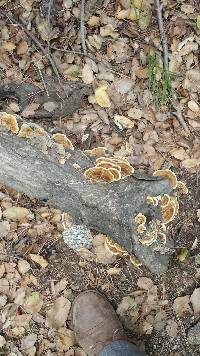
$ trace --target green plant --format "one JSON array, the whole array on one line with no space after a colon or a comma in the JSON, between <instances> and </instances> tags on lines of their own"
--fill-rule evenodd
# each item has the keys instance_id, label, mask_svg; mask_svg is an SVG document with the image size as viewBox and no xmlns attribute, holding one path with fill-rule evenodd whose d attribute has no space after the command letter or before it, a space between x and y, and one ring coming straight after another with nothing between
<instances>
[{"instance_id":1,"label":"green plant","mask_svg":"<svg viewBox=\"0 0 200 356\"><path fill-rule=\"evenodd\" d=\"M172 99L174 94L173 92L172 83L172 79L169 71L168 71L164 69L160 69L158 60L159 56L157 51L156 51L150 56L149 60L148 71L148 78L149 76L148 84L149 90L151 93L153 97L154 103L157 109L158 109L164 104L168 101ZM157 81L157 75L160 70L161 70L161 79Z\"/></svg>"}]
</instances>

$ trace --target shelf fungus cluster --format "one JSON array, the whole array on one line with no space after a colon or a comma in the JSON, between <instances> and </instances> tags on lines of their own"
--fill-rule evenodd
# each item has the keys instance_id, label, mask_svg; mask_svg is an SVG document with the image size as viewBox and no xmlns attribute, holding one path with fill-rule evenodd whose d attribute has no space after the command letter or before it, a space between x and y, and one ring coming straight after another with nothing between
<instances>
[{"instance_id":1,"label":"shelf fungus cluster","mask_svg":"<svg viewBox=\"0 0 200 356\"><path fill-rule=\"evenodd\" d=\"M132 254L130 255L128 251L121 246L109 237L106 237L105 242L105 247L111 254L120 256L124 257L128 257L131 263L136 267L139 267L143 264Z\"/></svg>"},{"instance_id":2,"label":"shelf fungus cluster","mask_svg":"<svg viewBox=\"0 0 200 356\"><path fill-rule=\"evenodd\" d=\"M98 182L113 183L111 182L117 181L128 176L129 176L134 173L134 169L130 164L125 158L117 157L100 157L96 159L96 163L95 167L92 167L88 169L84 172L85 177L93 181Z\"/></svg>"},{"instance_id":3,"label":"shelf fungus cluster","mask_svg":"<svg viewBox=\"0 0 200 356\"><path fill-rule=\"evenodd\" d=\"M34 146L45 154L49 154L57 159L59 163L64 164L66 159L69 154L65 149L74 149L73 145L69 139L65 135L61 133L56 133L51 136L40 126L34 123L25 123L21 117L12 115L5 112L0 112L0 131L6 132L10 132L28 141L30 145Z\"/></svg>"},{"instance_id":4,"label":"shelf fungus cluster","mask_svg":"<svg viewBox=\"0 0 200 356\"><path fill-rule=\"evenodd\" d=\"M153 244L154 242L159 241L163 244L166 244L166 225L174 219L177 214L179 210L179 206L178 197L179 194L187 194L188 190L184 182L177 180L175 173L170 170L159 170L155 172L154 171L153 176L164 178L168 180L172 186L173 192L171 195L165 194L157 196L147 196L146 200L147 204L156 207L161 210L161 220L155 219L151 219L140 212L134 217L134 222L138 237L138 241L143 245L149 246Z\"/></svg>"}]
</instances>

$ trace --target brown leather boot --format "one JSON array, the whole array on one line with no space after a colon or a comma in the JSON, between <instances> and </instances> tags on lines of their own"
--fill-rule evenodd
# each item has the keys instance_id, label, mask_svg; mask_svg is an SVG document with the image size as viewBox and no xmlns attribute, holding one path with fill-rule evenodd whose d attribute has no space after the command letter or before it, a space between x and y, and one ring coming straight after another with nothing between
<instances>
[{"instance_id":1,"label":"brown leather boot","mask_svg":"<svg viewBox=\"0 0 200 356\"><path fill-rule=\"evenodd\" d=\"M118 318L112 306L98 291L89 290L80 294L75 300L73 306L73 323L76 339L79 344L89 356L98 355L99 353L106 345L115 340L126 340L126 336L121 323Z\"/></svg>"}]
</instances>

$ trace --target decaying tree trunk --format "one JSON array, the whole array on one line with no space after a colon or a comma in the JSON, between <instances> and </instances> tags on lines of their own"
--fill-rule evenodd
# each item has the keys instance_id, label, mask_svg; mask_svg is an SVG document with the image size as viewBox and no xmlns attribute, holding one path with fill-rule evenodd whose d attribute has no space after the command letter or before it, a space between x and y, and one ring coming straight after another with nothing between
<instances>
[{"instance_id":1,"label":"decaying tree trunk","mask_svg":"<svg viewBox=\"0 0 200 356\"><path fill-rule=\"evenodd\" d=\"M24 193L30 197L39 199L44 201L51 206L58 208L71 214L77 224L83 224L97 231L108 235L130 252L135 254L153 273L161 273L167 270L169 256L166 254L167 246L162 247L161 243L157 242L150 246L144 246L138 240L138 236L134 222L134 217L140 212L149 217L160 219L161 211L157 207L147 204L147 196L157 196L165 193L170 194L172 190L170 183L166 180L154 177L142 177L135 174L131 176L114 183L93 183L84 177L83 173L85 169L94 165L94 160L78 150L72 151L70 156L64 165L59 164L51 157L44 154L28 144L26 141L14 135L0 132L0 183L4 184Z\"/></svg>"}]
</instances>

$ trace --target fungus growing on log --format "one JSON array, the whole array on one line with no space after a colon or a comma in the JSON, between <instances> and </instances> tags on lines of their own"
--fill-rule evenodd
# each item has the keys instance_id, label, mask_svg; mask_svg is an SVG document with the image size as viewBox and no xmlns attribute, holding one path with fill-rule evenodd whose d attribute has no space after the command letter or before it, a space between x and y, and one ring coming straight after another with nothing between
<instances>
[{"instance_id":1,"label":"fungus growing on log","mask_svg":"<svg viewBox=\"0 0 200 356\"><path fill-rule=\"evenodd\" d=\"M146 229L146 226L144 224L140 224L137 228L137 232L141 234L143 234Z\"/></svg>"},{"instance_id":2,"label":"fungus growing on log","mask_svg":"<svg viewBox=\"0 0 200 356\"><path fill-rule=\"evenodd\" d=\"M164 194L161 199L161 205L163 208L167 206L170 201L170 196L168 194Z\"/></svg>"},{"instance_id":3,"label":"fungus growing on log","mask_svg":"<svg viewBox=\"0 0 200 356\"><path fill-rule=\"evenodd\" d=\"M170 222L174 219L176 212L176 207L174 202L172 201L170 201L167 206L162 209L164 223L166 224Z\"/></svg>"},{"instance_id":4,"label":"fungus growing on log","mask_svg":"<svg viewBox=\"0 0 200 356\"><path fill-rule=\"evenodd\" d=\"M68 148L73 150L74 148L72 142L66 137L67 136L61 133L55 133L57 134L53 134L52 137L52 138L55 142L64 146L64 148Z\"/></svg>"},{"instance_id":5,"label":"fungus growing on log","mask_svg":"<svg viewBox=\"0 0 200 356\"><path fill-rule=\"evenodd\" d=\"M100 157L96 159L96 163L99 164L104 163L106 162L111 163L121 168L122 179L123 177L126 177L132 175L134 173L134 169L130 164L125 158L113 157Z\"/></svg>"},{"instance_id":6,"label":"fungus growing on log","mask_svg":"<svg viewBox=\"0 0 200 356\"><path fill-rule=\"evenodd\" d=\"M175 173L168 169L164 170L158 170L153 173L153 176L157 177L161 177L165 178L169 180L173 188L176 188L177 186L177 179Z\"/></svg>"},{"instance_id":7,"label":"fungus growing on log","mask_svg":"<svg viewBox=\"0 0 200 356\"><path fill-rule=\"evenodd\" d=\"M135 217L134 219L136 224L145 224L146 222L146 215L145 217L142 213L138 213Z\"/></svg>"},{"instance_id":8,"label":"fungus growing on log","mask_svg":"<svg viewBox=\"0 0 200 356\"><path fill-rule=\"evenodd\" d=\"M158 235L158 239L159 239L161 243L165 245L167 240L167 237L165 233L159 232Z\"/></svg>"},{"instance_id":9,"label":"fungus growing on log","mask_svg":"<svg viewBox=\"0 0 200 356\"><path fill-rule=\"evenodd\" d=\"M128 254L127 250L122 247L113 240L111 238L107 237L105 241L105 246L107 250L111 253L115 255L126 255L124 256L128 255Z\"/></svg>"},{"instance_id":10,"label":"fungus growing on log","mask_svg":"<svg viewBox=\"0 0 200 356\"><path fill-rule=\"evenodd\" d=\"M0 115L0 127L2 124L3 128L4 129L10 131L15 134L17 134L19 130L18 124L16 118L12 115L5 112L1 112Z\"/></svg>"},{"instance_id":11,"label":"fungus growing on log","mask_svg":"<svg viewBox=\"0 0 200 356\"><path fill-rule=\"evenodd\" d=\"M93 167L88 169L84 172L84 176L89 179L96 182L101 182L110 183L114 181L114 175L106 169L102 167Z\"/></svg>"},{"instance_id":12,"label":"fungus growing on log","mask_svg":"<svg viewBox=\"0 0 200 356\"><path fill-rule=\"evenodd\" d=\"M44 136L48 137L48 135L46 131L38 125L36 124L22 124L22 125L18 134L19 137L23 138L40 137Z\"/></svg>"},{"instance_id":13,"label":"fungus growing on log","mask_svg":"<svg viewBox=\"0 0 200 356\"><path fill-rule=\"evenodd\" d=\"M85 226L110 237L115 243L107 242L107 247L114 249L116 253L124 255L133 254L154 273L159 274L167 270L169 259L167 250L171 252L173 248L173 242L170 237L166 239L166 224L173 219L178 210L178 202L177 197L173 196L174 190L169 175L160 175L153 177L142 175L138 172L133 173L134 169L126 159L117 157L97 157L95 164L93 158L78 150L67 152L61 144L56 143L46 131L38 131L34 125L27 123L33 130L42 136L33 137L33 142L39 141L47 144L46 155L40 146L31 143L32 137L36 133L30 132L31 138L23 139L17 135L6 134L2 124L0 127L0 183L7 185L33 198L43 200L49 205L68 213L73 217L73 221L76 226ZM103 161L111 163L120 167L122 172L112 167L108 169L93 166ZM170 199L168 206L162 207L162 200L163 195L168 195ZM141 236L136 229L143 223L146 229ZM67 158L63 166L58 163L58 156ZM139 212L144 217L140 220L134 221ZM127 177L124 169L124 163L131 174ZM121 173L122 179L114 173L114 169ZM94 182L108 182L112 184L91 184Z\"/></svg>"},{"instance_id":14,"label":"fungus growing on log","mask_svg":"<svg viewBox=\"0 0 200 356\"><path fill-rule=\"evenodd\" d=\"M137 259L134 255L130 255L129 258L130 261L133 266L138 268L138 267L142 266L142 262Z\"/></svg>"},{"instance_id":15,"label":"fungus growing on log","mask_svg":"<svg viewBox=\"0 0 200 356\"><path fill-rule=\"evenodd\" d=\"M113 167L112 167L108 169L110 173L111 172L113 174L115 182L116 181L117 181L121 179L121 174L119 170Z\"/></svg>"},{"instance_id":16,"label":"fungus growing on log","mask_svg":"<svg viewBox=\"0 0 200 356\"><path fill-rule=\"evenodd\" d=\"M84 153L90 156L102 157L100 156L105 155L106 151L107 151L105 147L96 147L98 148L94 148L90 150L85 150Z\"/></svg>"}]
</instances>

